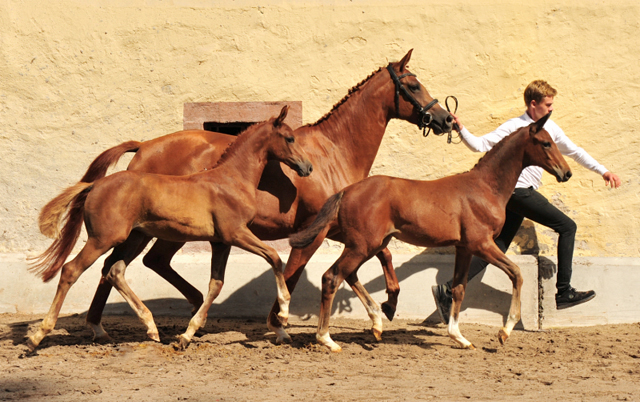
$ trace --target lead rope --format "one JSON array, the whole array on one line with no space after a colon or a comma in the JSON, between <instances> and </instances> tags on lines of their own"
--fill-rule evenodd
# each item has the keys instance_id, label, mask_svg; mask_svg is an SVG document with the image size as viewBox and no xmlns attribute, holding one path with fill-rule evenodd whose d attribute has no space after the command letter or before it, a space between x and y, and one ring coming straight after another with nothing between
<instances>
[{"instance_id":1,"label":"lead rope","mask_svg":"<svg viewBox=\"0 0 640 402\"><path fill-rule=\"evenodd\" d=\"M457 135L458 141L456 142L452 142L452 131L454 130L458 132L459 132L460 129L457 123L454 123L452 128L454 129L448 133L447 143L449 144L453 143L454 144L458 144L462 142L461 136L459 134ZM447 96L445 100L445 105L448 112L451 113L451 112L450 108L448 104L448 101L451 97L455 102L455 108L453 112L453 114L457 113L458 105L458 101L456 97L454 96Z\"/></svg>"}]
</instances>

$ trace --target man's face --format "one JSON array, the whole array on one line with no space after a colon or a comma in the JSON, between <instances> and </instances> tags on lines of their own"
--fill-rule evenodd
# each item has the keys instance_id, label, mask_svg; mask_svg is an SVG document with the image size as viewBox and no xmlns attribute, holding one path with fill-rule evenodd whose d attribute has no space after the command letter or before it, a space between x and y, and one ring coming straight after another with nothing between
<instances>
[{"instance_id":1,"label":"man's face","mask_svg":"<svg viewBox=\"0 0 640 402\"><path fill-rule=\"evenodd\" d=\"M539 103L534 100L532 100L529 106L527 111L530 117L535 121L537 121L553 110L553 104L554 98L550 96L546 96Z\"/></svg>"}]
</instances>

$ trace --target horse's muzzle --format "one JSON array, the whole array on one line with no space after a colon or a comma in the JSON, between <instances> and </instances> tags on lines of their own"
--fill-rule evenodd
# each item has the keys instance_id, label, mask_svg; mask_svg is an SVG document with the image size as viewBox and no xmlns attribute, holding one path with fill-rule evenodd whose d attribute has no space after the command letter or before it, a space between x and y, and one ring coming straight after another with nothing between
<instances>
[{"instance_id":1,"label":"horse's muzzle","mask_svg":"<svg viewBox=\"0 0 640 402\"><path fill-rule=\"evenodd\" d=\"M572 176L572 172L569 170L568 170L565 172L561 171L563 170L558 169L556 172L556 178L558 182L565 182L569 180Z\"/></svg>"},{"instance_id":2,"label":"horse's muzzle","mask_svg":"<svg viewBox=\"0 0 640 402\"><path fill-rule=\"evenodd\" d=\"M299 163L296 163L295 168L296 173L301 177L305 177L309 176L312 172L313 171L313 167L311 163L309 162L303 162Z\"/></svg>"}]
</instances>

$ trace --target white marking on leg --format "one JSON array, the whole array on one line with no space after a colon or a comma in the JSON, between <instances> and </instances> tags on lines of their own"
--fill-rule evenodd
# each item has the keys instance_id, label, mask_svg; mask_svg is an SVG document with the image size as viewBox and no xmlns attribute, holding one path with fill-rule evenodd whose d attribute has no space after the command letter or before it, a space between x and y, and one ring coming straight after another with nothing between
<instances>
[{"instance_id":1,"label":"white marking on leg","mask_svg":"<svg viewBox=\"0 0 640 402\"><path fill-rule=\"evenodd\" d=\"M332 351L330 352L340 352L342 349L339 345L332 340L328 332L323 335L319 333L316 334L316 338L318 342L319 343L327 347Z\"/></svg>"},{"instance_id":2,"label":"white marking on leg","mask_svg":"<svg viewBox=\"0 0 640 402\"><path fill-rule=\"evenodd\" d=\"M473 345L467 340L463 337L459 329L458 320L454 318L452 314L449 321L448 331L449 336L463 348L468 348Z\"/></svg>"}]
</instances>

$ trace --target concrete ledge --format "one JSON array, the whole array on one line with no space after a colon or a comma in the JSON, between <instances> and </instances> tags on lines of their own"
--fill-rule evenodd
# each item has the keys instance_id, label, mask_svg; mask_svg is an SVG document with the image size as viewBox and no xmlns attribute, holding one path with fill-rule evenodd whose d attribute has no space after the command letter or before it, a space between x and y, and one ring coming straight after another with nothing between
<instances>
[{"instance_id":1,"label":"concrete ledge","mask_svg":"<svg viewBox=\"0 0 640 402\"><path fill-rule=\"evenodd\" d=\"M563 310L556 310L555 305L557 262L557 258L549 257L541 266L541 286L543 294L541 301L541 322L542 328L547 328L573 326L584 326L640 322L640 290L638 285L640 281L640 258L574 258L572 277L572 286L579 290L595 290L596 298L584 304Z\"/></svg>"},{"instance_id":2,"label":"concrete ledge","mask_svg":"<svg viewBox=\"0 0 640 402\"><path fill-rule=\"evenodd\" d=\"M545 327L640 322L640 307L634 302L640 295L636 285L640 279L640 259L578 258L574 273L574 287L596 289L598 297L590 303L562 311L555 311L555 279L553 275L553 260L546 260L547 274L541 281L539 295L538 260L535 256L509 256L521 268L524 277L521 328L533 330ZM230 256L224 288L209 312L212 317L266 317L275 299L275 280L272 272L265 260L251 254L235 253ZM454 255L395 254L393 261L401 286L397 318L438 320L430 287L452 278ZM45 314L48 310L56 289L58 278L46 284L28 272L25 256L20 254L2 254L0 258L3 263L3 280L0 286L0 312ZM506 275L496 267L489 266L485 272L469 283L462 311L461 322L501 326L506 319L511 299L511 284ZM189 316L191 309L180 293L153 272L143 266L139 259L133 262L127 272L127 280L155 315ZM334 254L316 254L306 268L292 297L291 314L303 318L319 314L321 276L338 257ZM63 313L85 313L98 283L102 259L83 274L70 291L62 310ZM203 292L208 288L210 253L184 254L175 256L174 268L186 279ZM343 284L336 295L332 314L353 318L369 319L363 307L348 285ZM384 279L377 258L364 264L359 271L360 280L378 303L386 300ZM115 290L110 297L106 312L110 314L132 314L131 309ZM541 309L538 303L542 299Z\"/></svg>"}]
</instances>

